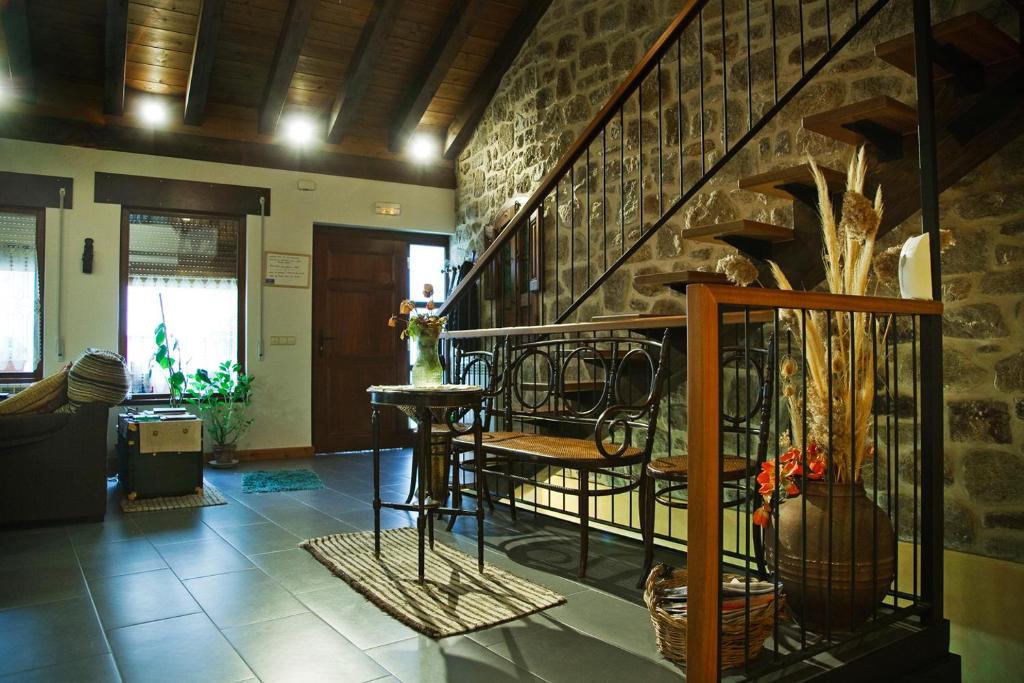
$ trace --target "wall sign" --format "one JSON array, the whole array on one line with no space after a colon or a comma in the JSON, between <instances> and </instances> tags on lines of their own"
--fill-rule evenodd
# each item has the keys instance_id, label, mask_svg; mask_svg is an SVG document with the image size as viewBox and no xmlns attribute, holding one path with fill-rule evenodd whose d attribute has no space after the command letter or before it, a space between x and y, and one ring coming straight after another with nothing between
<instances>
[{"instance_id":1,"label":"wall sign","mask_svg":"<svg viewBox=\"0 0 1024 683\"><path fill-rule=\"evenodd\" d=\"M310 269L311 255L303 254L266 251L264 255L264 285L269 286L297 288L310 288Z\"/></svg>"}]
</instances>

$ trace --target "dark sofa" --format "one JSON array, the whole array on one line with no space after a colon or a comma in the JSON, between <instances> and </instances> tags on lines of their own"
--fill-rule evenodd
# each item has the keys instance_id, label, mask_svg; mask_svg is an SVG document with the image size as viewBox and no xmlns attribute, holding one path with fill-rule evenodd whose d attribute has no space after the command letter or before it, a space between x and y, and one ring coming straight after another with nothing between
<instances>
[{"instance_id":1,"label":"dark sofa","mask_svg":"<svg viewBox=\"0 0 1024 683\"><path fill-rule=\"evenodd\" d=\"M109 406L99 403L83 404L75 414L44 413L0 416L0 527L20 526L67 521L101 521L105 515L107 498L106 480L107 438Z\"/></svg>"}]
</instances>

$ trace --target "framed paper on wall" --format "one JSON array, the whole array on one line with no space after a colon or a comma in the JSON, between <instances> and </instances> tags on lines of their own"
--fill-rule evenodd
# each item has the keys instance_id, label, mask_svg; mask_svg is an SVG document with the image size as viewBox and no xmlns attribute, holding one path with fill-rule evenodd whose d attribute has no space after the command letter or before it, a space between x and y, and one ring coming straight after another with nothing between
<instances>
[{"instance_id":1,"label":"framed paper on wall","mask_svg":"<svg viewBox=\"0 0 1024 683\"><path fill-rule=\"evenodd\" d=\"M310 288L311 256L307 254L265 251L264 256L264 285L268 286L294 288Z\"/></svg>"}]
</instances>

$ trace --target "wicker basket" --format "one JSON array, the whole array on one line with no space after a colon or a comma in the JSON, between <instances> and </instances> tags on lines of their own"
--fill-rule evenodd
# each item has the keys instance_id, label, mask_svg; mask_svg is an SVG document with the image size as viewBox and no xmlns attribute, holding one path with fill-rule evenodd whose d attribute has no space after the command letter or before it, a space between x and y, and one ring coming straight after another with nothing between
<instances>
[{"instance_id":1,"label":"wicker basket","mask_svg":"<svg viewBox=\"0 0 1024 683\"><path fill-rule=\"evenodd\" d=\"M653 568L646 581L644 595L644 600L649 610L656 635L657 646L664 657L679 665L685 664L686 656L687 621L686 616L670 614L655 604L655 596L658 589L686 586L687 576L685 569L669 569L662 563ZM743 619L726 622L722 626L720 651L722 668L727 669L742 666L746 661L755 657L761 652L767 639L772 633L777 601L773 599L766 603L750 609L749 624ZM749 640L745 638L745 626L749 626ZM783 607L781 594L778 598L778 609ZM731 580L734 575L725 575L724 579ZM745 640L748 645L748 651L744 652Z\"/></svg>"}]
</instances>

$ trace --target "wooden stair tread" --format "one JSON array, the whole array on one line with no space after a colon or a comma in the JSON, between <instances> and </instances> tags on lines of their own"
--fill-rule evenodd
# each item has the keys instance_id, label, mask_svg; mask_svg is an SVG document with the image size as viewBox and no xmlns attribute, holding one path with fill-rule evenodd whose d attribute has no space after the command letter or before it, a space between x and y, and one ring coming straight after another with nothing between
<instances>
[{"instance_id":1,"label":"wooden stair tread","mask_svg":"<svg viewBox=\"0 0 1024 683\"><path fill-rule=\"evenodd\" d=\"M793 232L792 228L745 219L707 225L686 229L681 232L682 238L705 242L721 242L721 238L732 236L760 240L775 243L793 240Z\"/></svg>"},{"instance_id":2,"label":"wooden stair tread","mask_svg":"<svg viewBox=\"0 0 1024 683\"><path fill-rule=\"evenodd\" d=\"M669 286L678 291L685 291L685 287L690 284L729 284L728 280L724 274L704 271L687 270L681 271L659 272L639 275L634 278L634 283L643 286Z\"/></svg>"},{"instance_id":3,"label":"wooden stair tread","mask_svg":"<svg viewBox=\"0 0 1024 683\"><path fill-rule=\"evenodd\" d=\"M814 182L810 164L799 165L775 170L741 179L738 188L754 192L787 199L798 199L783 185L798 185L814 189ZM846 177L845 173L826 167L819 166L831 191L840 191L845 187Z\"/></svg>"},{"instance_id":4,"label":"wooden stair tread","mask_svg":"<svg viewBox=\"0 0 1024 683\"><path fill-rule=\"evenodd\" d=\"M880 96L804 117L802 122L803 128L848 144L859 145L866 142L866 138L859 133L844 127L844 124L851 124L861 121L869 121L902 136L916 132L917 122L917 113L914 108L887 96Z\"/></svg>"},{"instance_id":5,"label":"wooden stair tread","mask_svg":"<svg viewBox=\"0 0 1024 683\"><path fill-rule=\"evenodd\" d=\"M971 12L934 25L933 34L935 41L941 45L950 45L984 66L990 66L1020 58L1020 47L1018 43L988 20L976 12ZM875 55L911 75L915 75L913 32L876 46ZM952 77L951 73L935 63L932 74L937 81Z\"/></svg>"}]
</instances>

